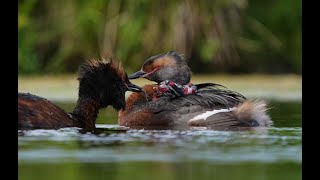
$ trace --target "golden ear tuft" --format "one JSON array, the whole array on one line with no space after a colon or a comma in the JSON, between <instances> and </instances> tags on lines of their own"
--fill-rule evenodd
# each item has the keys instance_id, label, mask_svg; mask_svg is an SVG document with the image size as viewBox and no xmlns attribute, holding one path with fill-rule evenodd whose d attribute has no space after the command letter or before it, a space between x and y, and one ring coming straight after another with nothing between
<instances>
[{"instance_id":1,"label":"golden ear tuft","mask_svg":"<svg viewBox=\"0 0 320 180\"><path fill-rule=\"evenodd\" d=\"M107 52L103 52L101 55L102 62L105 64L111 63L109 62L112 61L112 54Z\"/></svg>"},{"instance_id":2,"label":"golden ear tuft","mask_svg":"<svg viewBox=\"0 0 320 180\"><path fill-rule=\"evenodd\" d=\"M88 65L92 67L99 67L100 65L100 61L95 59L92 59L88 61Z\"/></svg>"}]
</instances>

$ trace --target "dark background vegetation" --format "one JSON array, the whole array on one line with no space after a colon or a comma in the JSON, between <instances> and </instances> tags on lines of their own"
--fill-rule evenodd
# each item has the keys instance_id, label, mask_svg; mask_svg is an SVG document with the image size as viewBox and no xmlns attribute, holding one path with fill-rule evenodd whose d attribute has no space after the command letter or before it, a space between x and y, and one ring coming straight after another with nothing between
<instances>
[{"instance_id":1,"label":"dark background vegetation","mask_svg":"<svg viewBox=\"0 0 320 180\"><path fill-rule=\"evenodd\" d=\"M138 70L143 62L150 56L171 50L175 50L183 53L193 72L198 73L290 73L301 74L302 58L301 36L302 24L301 1L295 0L174 0L167 1L163 0L97 0L93 1L81 0L18 0L18 74L47 74L74 73L77 69L79 64L91 58L98 58L104 53L114 56L122 62L128 73Z\"/></svg>"}]
</instances>

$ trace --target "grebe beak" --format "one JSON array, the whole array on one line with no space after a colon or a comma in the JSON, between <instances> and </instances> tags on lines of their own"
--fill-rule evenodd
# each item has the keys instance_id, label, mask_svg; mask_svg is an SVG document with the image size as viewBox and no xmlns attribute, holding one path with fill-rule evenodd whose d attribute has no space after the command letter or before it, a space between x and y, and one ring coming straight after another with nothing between
<instances>
[{"instance_id":1,"label":"grebe beak","mask_svg":"<svg viewBox=\"0 0 320 180\"><path fill-rule=\"evenodd\" d=\"M127 85L129 91L136 92L142 92L143 91L142 88L136 85L129 82Z\"/></svg>"},{"instance_id":2,"label":"grebe beak","mask_svg":"<svg viewBox=\"0 0 320 180\"><path fill-rule=\"evenodd\" d=\"M146 74L147 74L147 73L140 70L141 71L138 71L132 74L127 78L131 79L136 79L141 77Z\"/></svg>"}]
</instances>

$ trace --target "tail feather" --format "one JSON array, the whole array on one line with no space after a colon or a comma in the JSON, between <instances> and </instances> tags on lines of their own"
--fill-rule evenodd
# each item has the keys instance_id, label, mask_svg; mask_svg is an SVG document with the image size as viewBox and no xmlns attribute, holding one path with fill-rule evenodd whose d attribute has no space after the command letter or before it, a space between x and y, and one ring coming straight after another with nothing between
<instances>
[{"instance_id":1,"label":"tail feather","mask_svg":"<svg viewBox=\"0 0 320 180\"><path fill-rule=\"evenodd\" d=\"M247 100L235 107L228 109L218 109L210 111L202 112L194 117L188 121L188 126L205 126L213 128L226 127L255 127L268 127L273 124L272 120L266 112L268 110L266 101L261 100Z\"/></svg>"},{"instance_id":2,"label":"tail feather","mask_svg":"<svg viewBox=\"0 0 320 180\"><path fill-rule=\"evenodd\" d=\"M266 113L268 109L267 107L267 103L263 100L260 100L256 99L258 100L247 100L245 101L236 108L233 112L237 119L241 121L250 121L254 120L258 122L259 126L269 126L273 125L273 123L269 115Z\"/></svg>"}]
</instances>

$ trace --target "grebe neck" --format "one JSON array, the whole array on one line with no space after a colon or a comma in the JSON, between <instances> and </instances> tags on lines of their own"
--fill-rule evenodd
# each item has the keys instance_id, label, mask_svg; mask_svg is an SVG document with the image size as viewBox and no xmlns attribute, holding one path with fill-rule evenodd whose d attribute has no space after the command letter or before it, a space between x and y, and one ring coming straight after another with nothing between
<instances>
[{"instance_id":1,"label":"grebe neck","mask_svg":"<svg viewBox=\"0 0 320 180\"><path fill-rule=\"evenodd\" d=\"M72 118L76 119L79 126L85 130L94 130L95 128L95 124L98 113L99 113L100 105L99 101L93 99L87 98L79 98L76 106L72 113L69 113L74 117Z\"/></svg>"}]
</instances>

